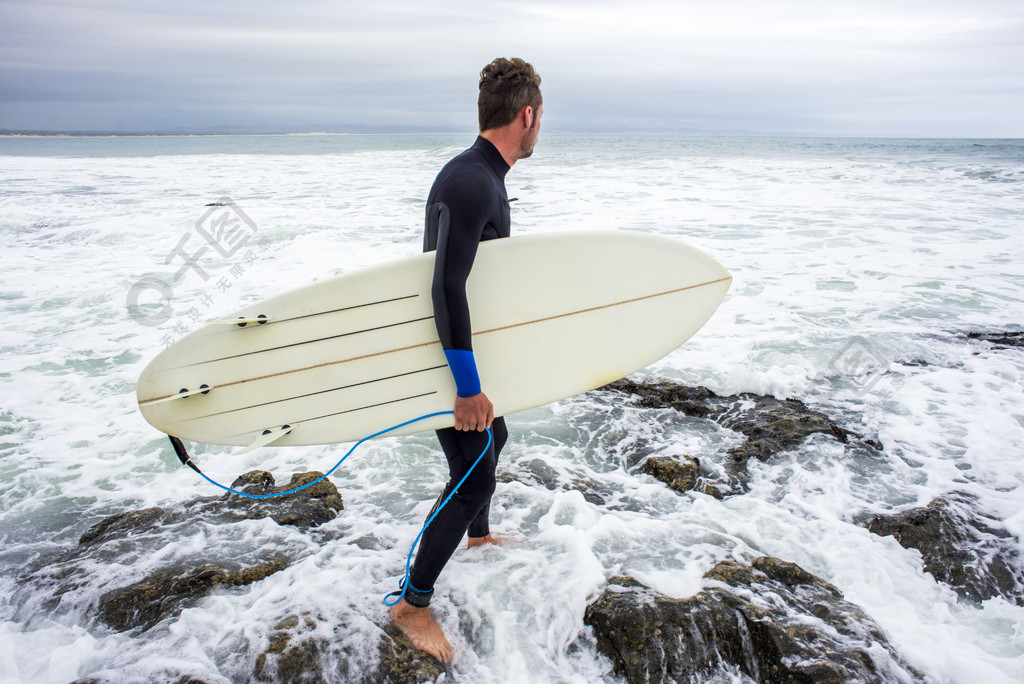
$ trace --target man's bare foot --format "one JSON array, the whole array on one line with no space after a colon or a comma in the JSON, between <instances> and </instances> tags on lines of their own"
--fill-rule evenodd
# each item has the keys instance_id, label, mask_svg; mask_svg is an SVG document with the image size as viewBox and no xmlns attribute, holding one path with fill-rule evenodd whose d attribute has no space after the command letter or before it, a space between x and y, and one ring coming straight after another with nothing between
<instances>
[{"instance_id":1,"label":"man's bare foot","mask_svg":"<svg viewBox=\"0 0 1024 684\"><path fill-rule=\"evenodd\" d=\"M425 652L444 663L452 663L453 650L443 631L431 615L428 607L415 607L402 600L392 607L392 618L394 623L412 642L416 648Z\"/></svg>"},{"instance_id":2,"label":"man's bare foot","mask_svg":"<svg viewBox=\"0 0 1024 684\"><path fill-rule=\"evenodd\" d=\"M509 541L509 537L489 534L483 537L468 537L468 541L467 548L471 548L487 544L501 545Z\"/></svg>"}]
</instances>

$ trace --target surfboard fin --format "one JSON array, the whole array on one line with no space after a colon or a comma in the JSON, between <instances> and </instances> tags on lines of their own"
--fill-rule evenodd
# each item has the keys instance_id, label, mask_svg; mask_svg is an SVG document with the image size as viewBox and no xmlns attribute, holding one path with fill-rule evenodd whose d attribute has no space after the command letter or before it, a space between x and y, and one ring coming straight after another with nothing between
<instances>
[{"instance_id":1,"label":"surfboard fin","mask_svg":"<svg viewBox=\"0 0 1024 684\"><path fill-rule=\"evenodd\" d=\"M268 445L288 434L293 430L296 424L288 424L275 428L265 429L252 443L231 455L235 456L242 455L250 452L260 447Z\"/></svg>"},{"instance_id":2,"label":"surfboard fin","mask_svg":"<svg viewBox=\"0 0 1024 684\"><path fill-rule=\"evenodd\" d=\"M273 320L272 318L260 313L258 316L249 318L245 317L241 317L234 319L225 319L210 321L211 324L227 324L236 325L241 328L245 327L249 324L263 325Z\"/></svg>"},{"instance_id":3,"label":"surfboard fin","mask_svg":"<svg viewBox=\"0 0 1024 684\"><path fill-rule=\"evenodd\" d=\"M206 384L201 384L198 389L190 390L186 388L182 388L178 393L160 398L140 401L138 406L147 406L171 401L181 399L200 394L205 395L216 388Z\"/></svg>"}]
</instances>

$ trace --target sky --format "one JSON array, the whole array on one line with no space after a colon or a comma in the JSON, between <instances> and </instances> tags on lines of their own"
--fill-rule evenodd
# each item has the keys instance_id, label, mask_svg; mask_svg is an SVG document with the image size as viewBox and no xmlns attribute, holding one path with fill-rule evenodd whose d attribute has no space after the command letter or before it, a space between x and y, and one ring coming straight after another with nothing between
<instances>
[{"instance_id":1,"label":"sky","mask_svg":"<svg viewBox=\"0 0 1024 684\"><path fill-rule=\"evenodd\" d=\"M368 130L463 131L476 129L475 101L479 70L495 56L523 57L542 74L545 131L742 133L804 135L963 137L1024 137L1024 0L735 0L547 0L543 2L348 0L187 0L0 1L0 130L151 132Z\"/></svg>"}]
</instances>

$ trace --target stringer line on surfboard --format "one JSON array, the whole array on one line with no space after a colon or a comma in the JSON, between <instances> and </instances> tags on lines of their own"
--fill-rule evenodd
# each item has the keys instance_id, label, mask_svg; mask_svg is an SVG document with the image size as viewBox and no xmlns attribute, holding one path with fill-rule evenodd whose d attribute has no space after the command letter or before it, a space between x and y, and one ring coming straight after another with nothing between
<instances>
[{"instance_id":1,"label":"stringer line on surfboard","mask_svg":"<svg viewBox=\"0 0 1024 684\"><path fill-rule=\"evenodd\" d=\"M473 333L474 336L481 335L557 319L591 312L628 304L677 293L723 282L732 280L731 276L726 277L693 285L653 294L620 301L608 304L555 315L524 322L516 323L500 327Z\"/></svg>"}]
</instances>

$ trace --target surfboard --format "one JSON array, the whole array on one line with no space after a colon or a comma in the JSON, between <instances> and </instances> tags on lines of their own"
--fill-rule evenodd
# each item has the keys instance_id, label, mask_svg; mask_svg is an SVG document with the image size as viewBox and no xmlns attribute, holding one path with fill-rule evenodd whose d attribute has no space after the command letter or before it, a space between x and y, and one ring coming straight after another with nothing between
<instances>
[{"instance_id":1,"label":"surfboard","mask_svg":"<svg viewBox=\"0 0 1024 684\"><path fill-rule=\"evenodd\" d=\"M203 326L163 350L143 370L137 386L137 400L145 420L167 434L197 442L255 447L353 442L419 416L451 410L457 392L434 326L430 291L435 254L425 253L327 278L249 306ZM646 367L677 348L701 328L721 304L732 278L712 257L680 241L655 234L625 231L591 231L540 234L481 242L467 286L475 352L482 388L494 405L496 415L506 415L583 393ZM443 415L407 425L391 435L453 426L453 416Z\"/></svg>"}]
</instances>

